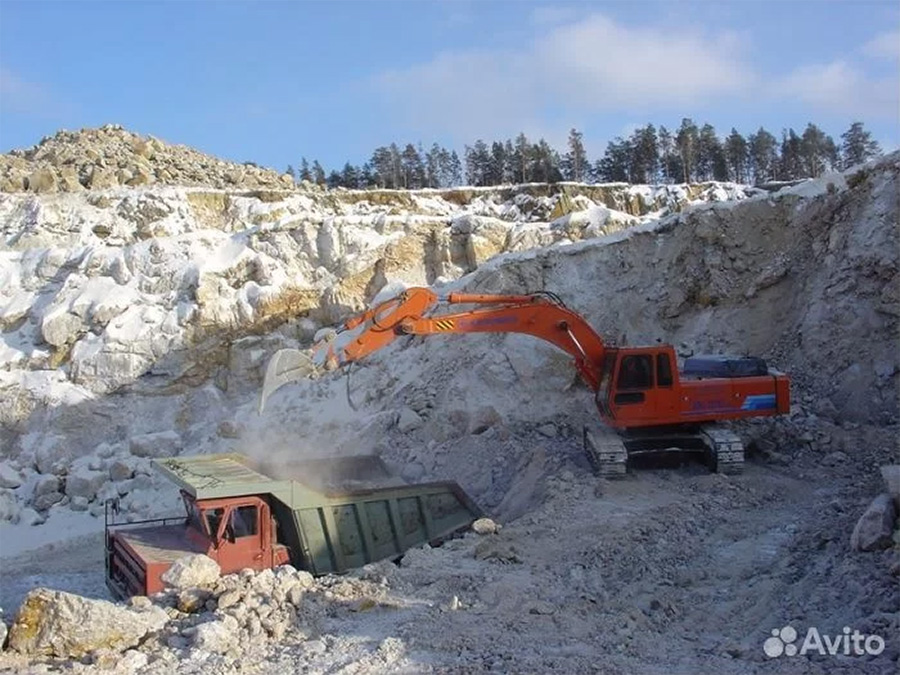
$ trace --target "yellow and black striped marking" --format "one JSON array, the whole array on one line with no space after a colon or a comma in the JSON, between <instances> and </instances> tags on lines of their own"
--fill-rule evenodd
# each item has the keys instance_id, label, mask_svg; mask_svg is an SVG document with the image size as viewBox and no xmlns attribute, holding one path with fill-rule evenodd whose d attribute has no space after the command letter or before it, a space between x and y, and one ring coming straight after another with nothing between
<instances>
[{"instance_id":1,"label":"yellow and black striped marking","mask_svg":"<svg viewBox=\"0 0 900 675\"><path fill-rule=\"evenodd\" d=\"M434 323L435 327L439 330L446 331L454 329L454 320L435 320Z\"/></svg>"}]
</instances>

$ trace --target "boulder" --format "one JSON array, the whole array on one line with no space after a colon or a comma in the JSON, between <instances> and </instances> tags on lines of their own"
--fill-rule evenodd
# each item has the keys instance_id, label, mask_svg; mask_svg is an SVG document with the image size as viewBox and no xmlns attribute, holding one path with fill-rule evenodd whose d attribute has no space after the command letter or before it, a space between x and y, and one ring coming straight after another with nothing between
<instances>
[{"instance_id":1,"label":"boulder","mask_svg":"<svg viewBox=\"0 0 900 675\"><path fill-rule=\"evenodd\" d=\"M83 497L90 501L95 497L99 489L109 480L109 474L105 471L95 471L85 468L80 468L74 472L69 474L66 481L66 493L70 498L79 497Z\"/></svg>"},{"instance_id":2,"label":"boulder","mask_svg":"<svg viewBox=\"0 0 900 675\"><path fill-rule=\"evenodd\" d=\"M73 341L83 326L82 319L75 315L63 309L59 309L44 316L41 326L41 334L45 342L55 347L60 347Z\"/></svg>"},{"instance_id":3,"label":"boulder","mask_svg":"<svg viewBox=\"0 0 900 675\"><path fill-rule=\"evenodd\" d=\"M123 481L132 478L134 474L133 466L128 462L121 459L117 459L110 464L109 469L109 478L114 481Z\"/></svg>"},{"instance_id":4,"label":"boulder","mask_svg":"<svg viewBox=\"0 0 900 675\"><path fill-rule=\"evenodd\" d=\"M112 171L102 168L98 165L93 166L91 171L87 180L87 186L91 189L105 189L115 187L119 184L115 175Z\"/></svg>"},{"instance_id":5,"label":"boulder","mask_svg":"<svg viewBox=\"0 0 900 675\"><path fill-rule=\"evenodd\" d=\"M872 551L885 549L891 546L894 524L897 514L895 503L890 494L884 493L876 497L857 523L852 533L850 543L851 549L855 551Z\"/></svg>"},{"instance_id":6,"label":"boulder","mask_svg":"<svg viewBox=\"0 0 900 675\"><path fill-rule=\"evenodd\" d=\"M80 496L72 497L69 504L70 509L74 511L84 511L88 510L89 506L89 501L86 497Z\"/></svg>"},{"instance_id":7,"label":"boulder","mask_svg":"<svg viewBox=\"0 0 900 675\"><path fill-rule=\"evenodd\" d=\"M79 180L78 172L74 167L68 166L63 166L59 172L60 176L58 185L61 190L67 192L76 192L81 191L84 189Z\"/></svg>"},{"instance_id":8,"label":"boulder","mask_svg":"<svg viewBox=\"0 0 900 675\"><path fill-rule=\"evenodd\" d=\"M180 435L174 431L166 431L136 436L131 438L129 445L130 450L133 455L140 457L164 457L176 455L183 447Z\"/></svg>"},{"instance_id":9,"label":"boulder","mask_svg":"<svg viewBox=\"0 0 900 675\"><path fill-rule=\"evenodd\" d=\"M58 476L52 475L42 475L38 477L34 485L33 496L36 498L42 495L58 492L61 487L61 482Z\"/></svg>"},{"instance_id":10,"label":"boulder","mask_svg":"<svg viewBox=\"0 0 900 675\"><path fill-rule=\"evenodd\" d=\"M21 508L15 495L10 489L0 489L0 522L18 522Z\"/></svg>"},{"instance_id":11,"label":"boulder","mask_svg":"<svg viewBox=\"0 0 900 675\"><path fill-rule=\"evenodd\" d=\"M0 488L4 488L13 489L19 487L22 483L22 477L19 472L10 466L9 463L4 461L5 462L0 462Z\"/></svg>"},{"instance_id":12,"label":"boulder","mask_svg":"<svg viewBox=\"0 0 900 675\"><path fill-rule=\"evenodd\" d=\"M169 621L165 610L155 606L141 611L116 605L107 601L89 599L61 591L38 588L30 591L17 613L9 634L9 648L25 654L67 658L80 658L97 650L121 651L138 644L147 634L160 630Z\"/></svg>"},{"instance_id":13,"label":"boulder","mask_svg":"<svg viewBox=\"0 0 900 675\"><path fill-rule=\"evenodd\" d=\"M161 577L162 581L168 586L178 590L197 588L212 588L220 576L220 568L218 564L206 555L197 554L180 557Z\"/></svg>"},{"instance_id":14,"label":"boulder","mask_svg":"<svg viewBox=\"0 0 900 675\"><path fill-rule=\"evenodd\" d=\"M38 511L45 511L54 505L61 502L64 498L64 495L60 492L52 492L48 493L45 493L35 497L32 502L32 506Z\"/></svg>"},{"instance_id":15,"label":"boulder","mask_svg":"<svg viewBox=\"0 0 900 675\"><path fill-rule=\"evenodd\" d=\"M406 407L401 410L397 424L399 431L405 433L420 428L423 424L423 420L415 411L408 407Z\"/></svg>"},{"instance_id":16,"label":"boulder","mask_svg":"<svg viewBox=\"0 0 900 675\"><path fill-rule=\"evenodd\" d=\"M195 613L203 610L207 601L211 596L211 591L198 588L190 588L179 592L176 605L179 611L186 613Z\"/></svg>"},{"instance_id":17,"label":"boulder","mask_svg":"<svg viewBox=\"0 0 900 675\"><path fill-rule=\"evenodd\" d=\"M481 518L474 521L471 526L473 531L480 535L494 534L500 531L501 526L491 519L489 518Z\"/></svg>"},{"instance_id":18,"label":"boulder","mask_svg":"<svg viewBox=\"0 0 900 675\"><path fill-rule=\"evenodd\" d=\"M885 465L881 467L880 471L888 492L893 498L900 508L900 464L893 465ZM3 486L1 480L0 486Z\"/></svg>"},{"instance_id":19,"label":"boulder","mask_svg":"<svg viewBox=\"0 0 900 675\"><path fill-rule=\"evenodd\" d=\"M220 620L207 622L199 625L195 628L193 636L193 645L197 649L213 653L225 653L239 642L238 630L239 626L237 620L227 615Z\"/></svg>"},{"instance_id":20,"label":"boulder","mask_svg":"<svg viewBox=\"0 0 900 675\"><path fill-rule=\"evenodd\" d=\"M28 188L29 192L42 193L57 192L57 180L54 171L48 167L35 170L28 177Z\"/></svg>"}]
</instances>

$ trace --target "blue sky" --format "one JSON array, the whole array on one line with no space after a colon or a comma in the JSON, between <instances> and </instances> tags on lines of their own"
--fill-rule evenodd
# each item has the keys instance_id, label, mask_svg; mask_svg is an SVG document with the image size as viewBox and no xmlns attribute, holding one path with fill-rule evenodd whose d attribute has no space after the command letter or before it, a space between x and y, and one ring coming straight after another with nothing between
<instances>
[{"instance_id":1,"label":"blue sky","mask_svg":"<svg viewBox=\"0 0 900 675\"><path fill-rule=\"evenodd\" d=\"M365 162L379 144L437 141L449 147L513 137L521 130L534 139L544 137L562 152L569 128L583 130L589 154L596 159L610 139L648 122L677 128L682 116L713 124L722 136L733 126L746 135L762 124L778 136L782 128L801 130L812 120L837 139L853 120L861 120L885 149L900 146L900 5L893 0L677 2L550 2L474 0L254 2L221 1L149 2L67 2L0 0L0 151L29 146L57 130L97 126L110 122L236 161L250 160L282 170L302 157L319 160L328 169Z\"/></svg>"}]
</instances>

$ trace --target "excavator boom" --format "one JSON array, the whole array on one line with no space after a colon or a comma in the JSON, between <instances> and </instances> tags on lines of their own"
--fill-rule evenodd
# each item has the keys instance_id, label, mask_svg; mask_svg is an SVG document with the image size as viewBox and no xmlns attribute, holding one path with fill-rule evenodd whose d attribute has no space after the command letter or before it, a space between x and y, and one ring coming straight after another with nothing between
<instances>
[{"instance_id":1,"label":"excavator boom","mask_svg":"<svg viewBox=\"0 0 900 675\"><path fill-rule=\"evenodd\" d=\"M357 361L385 347L400 336L487 332L527 334L546 341L568 353L575 359L575 367L587 385L594 391L598 388L605 349L603 340L582 317L568 309L558 297L551 293L544 292L522 295L452 293L442 297L427 288L411 287L397 296L346 320L340 330L330 332L316 343L308 354L291 349L281 350L274 355L268 367L260 398L260 414L268 397L285 384ZM437 308L442 305L477 305L476 309L453 313L437 313Z\"/></svg>"},{"instance_id":2,"label":"excavator boom","mask_svg":"<svg viewBox=\"0 0 900 675\"><path fill-rule=\"evenodd\" d=\"M597 390L605 350L602 338L577 314L567 309L557 297L551 294L539 293L528 295L497 295L452 293L443 298L426 288L410 288L397 297L348 320L344 325L345 331L317 349L327 350L324 361L333 367L356 361L384 347L400 335L423 335L482 332L527 334L551 343L573 356L579 373L592 390ZM433 313L441 303L448 305L474 304L489 306L456 313Z\"/></svg>"}]
</instances>

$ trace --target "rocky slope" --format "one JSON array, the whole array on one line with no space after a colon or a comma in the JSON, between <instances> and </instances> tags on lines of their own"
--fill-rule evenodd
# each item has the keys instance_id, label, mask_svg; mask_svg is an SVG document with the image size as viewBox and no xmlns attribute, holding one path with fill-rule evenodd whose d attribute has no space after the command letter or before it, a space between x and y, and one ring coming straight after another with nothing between
<instances>
[{"instance_id":1,"label":"rocky slope","mask_svg":"<svg viewBox=\"0 0 900 675\"><path fill-rule=\"evenodd\" d=\"M216 159L185 146L167 144L159 139L130 132L118 125L109 124L97 129L83 129L77 132L61 131L51 137L45 137L37 146L0 156L0 192L15 192L50 193L108 189L122 185L134 187L153 184L168 185L196 185L220 188L289 188L293 186L293 178L249 163L239 164Z\"/></svg>"},{"instance_id":2,"label":"rocky slope","mask_svg":"<svg viewBox=\"0 0 900 675\"><path fill-rule=\"evenodd\" d=\"M236 191L178 187L120 187L68 195L0 194L0 351L0 423L0 532L4 542L66 527L73 535L86 532L104 497L119 495L130 519L178 504L150 472L148 455L234 450L276 461L282 453L376 452L408 480L454 478L508 526L488 546L473 536L442 550L411 553L379 590L322 580L309 607L324 618L273 642L243 645L233 625L239 655L209 651L191 628L214 620L212 605L174 623L133 662L168 672L232 672L242 660L290 670L309 663L311 670L479 672L486 670L588 672L602 655L612 672L670 671L673 662L690 671L747 672L757 668L770 629L795 620L895 634L898 593L888 572L894 553L849 554L849 530L878 488L877 468L894 456L898 416L898 181L900 155L769 195L732 186L526 186L499 189L405 192ZM620 485L597 484L579 447L582 424L596 424L590 394L574 382L568 357L522 335L403 338L352 371L286 387L273 398L265 417L255 415L255 396L267 355L282 346L307 344L315 330L361 307L391 282L484 292L554 291L610 339L625 343L673 342L680 352L725 351L759 354L793 377L795 403L790 419L739 425L756 457L744 478L726 479L693 470L638 473ZM46 551L47 563L35 567L34 554L6 543L0 604L17 605L31 585L50 582L102 594L101 542L80 540ZM369 614L346 608L369 592L394 599ZM896 665L897 648L864 666L882 673Z\"/></svg>"}]
</instances>

